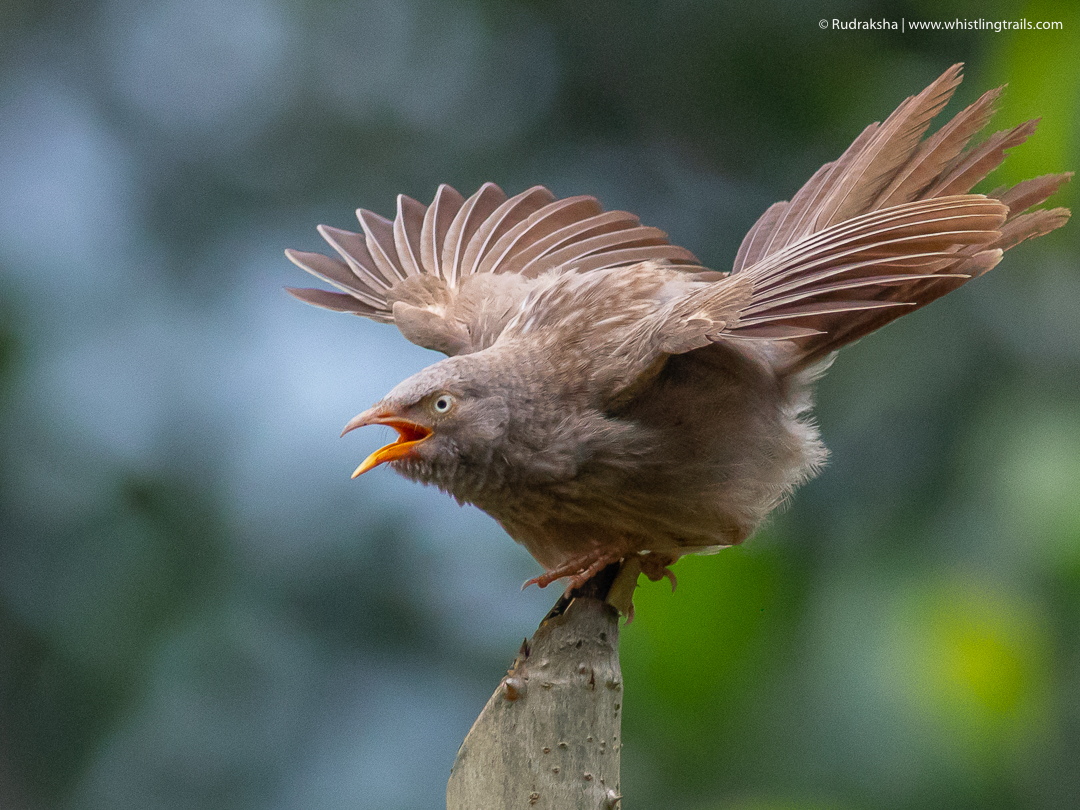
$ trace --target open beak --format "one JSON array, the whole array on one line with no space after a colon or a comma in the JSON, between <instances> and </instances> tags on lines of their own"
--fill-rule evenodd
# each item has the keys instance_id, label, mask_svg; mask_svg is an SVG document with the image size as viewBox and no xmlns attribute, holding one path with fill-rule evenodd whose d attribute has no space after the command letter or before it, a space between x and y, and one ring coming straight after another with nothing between
<instances>
[{"instance_id":1,"label":"open beak","mask_svg":"<svg viewBox=\"0 0 1080 810\"><path fill-rule=\"evenodd\" d=\"M385 406L376 406L359 414L347 423L341 436L357 428L369 425L387 425L394 428L399 434L396 441L377 450L367 457L357 468L350 477L354 478L383 463L408 457L416 446L431 435L431 429L401 417Z\"/></svg>"}]
</instances>

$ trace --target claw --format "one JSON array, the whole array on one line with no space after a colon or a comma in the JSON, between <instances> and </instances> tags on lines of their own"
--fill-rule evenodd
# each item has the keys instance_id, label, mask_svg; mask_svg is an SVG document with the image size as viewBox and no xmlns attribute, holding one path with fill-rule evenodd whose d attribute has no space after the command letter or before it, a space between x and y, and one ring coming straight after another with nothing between
<instances>
[{"instance_id":1,"label":"claw","mask_svg":"<svg viewBox=\"0 0 1080 810\"><path fill-rule=\"evenodd\" d=\"M554 580L548 578L547 573L530 579L526 581L522 584L521 589L523 591L528 587L535 584L540 588L546 588L549 583Z\"/></svg>"},{"instance_id":2,"label":"claw","mask_svg":"<svg viewBox=\"0 0 1080 810\"><path fill-rule=\"evenodd\" d=\"M671 583L673 594L677 586L676 576L669 566L675 562L675 557L654 553L643 554L642 561L642 569L650 581L656 582L663 578L668 579Z\"/></svg>"},{"instance_id":3,"label":"claw","mask_svg":"<svg viewBox=\"0 0 1080 810\"><path fill-rule=\"evenodd\" d=\"M670 568L665 566L661 575L670 581L672 593L675 592L677 585L677 579L675 574Z\"/></svg>"}]
</instances>

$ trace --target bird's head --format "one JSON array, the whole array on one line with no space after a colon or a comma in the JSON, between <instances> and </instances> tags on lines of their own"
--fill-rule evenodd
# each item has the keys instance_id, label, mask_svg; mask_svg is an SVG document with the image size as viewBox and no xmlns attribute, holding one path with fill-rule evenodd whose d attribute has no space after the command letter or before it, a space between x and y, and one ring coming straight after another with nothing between
<instances>
[{"instance_id":1,"label":"bird's head","mask_svg":"<svg viewBox=\"0 0 1080 810\"><path fill-rule=\"evenodd\" d=\"M483 374L483 365L472 355L445 359L403 381L374 406L349 421L341 435L366 425L388 425L398 432L398 440L371 453L352 474L356 477L384 463L390 463L395 470L409 478L436 485L463 500L471 500L471 489L485 483L477 478L493 469L491 460L506 432L509 420L507 401Z\"/></svg>"}]
</instances>

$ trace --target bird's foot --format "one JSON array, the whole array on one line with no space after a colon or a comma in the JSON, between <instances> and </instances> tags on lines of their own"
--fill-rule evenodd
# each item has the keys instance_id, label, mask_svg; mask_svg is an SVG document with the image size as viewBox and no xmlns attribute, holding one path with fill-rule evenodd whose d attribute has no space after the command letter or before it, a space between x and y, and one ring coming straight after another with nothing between
<instances>
[{"instance_id":1,"label":"bird's foot","mask_svg":"<svg viewBox=\"0 0 1080 810\"><path fill-rule=\"evenodd\" d=\"M522 586L523 590L534 583L543 589L555 581L565 577L569 577L567 592L580 587L600 571L609 565L622 560L625 555L624 551L616 551L596 549L572 558L539 576L526 581Z\"/></svg>"},{"instance_id":2,"label":"bird's foot","mask_svg":"<svg viewBox=\"0 0 1080 810\"><path fill-rule=\"evenodd\" d=\"M608 565L621 561L625 564L618 580L630 583L628 588L624 586L619 589L627 592L619 595L613 603L621 612L632 620L633 612L632 595L638 572L644 573L650 581L658 581L666 577L671 583L672 593L676 590L677 582L676 576L669 566L675 562L675 557L654 552L627 554L614 551L597 549L572 558L539 576L526 581L522 586L522 590L533 584L543 588L562 577L569 577L566 593L579 588Z\"/></svg>"},{"instance_id":3,"label":"bird's foot","mask_svg":"<svg viewBox=\"0 0 1080 810\"><path fill-rule=\"evenodd\" d=\"M639 574L644 573L651 582L666 578L670 581L674 593L677 583L675 575L668 566L674 563L676 557L649 552L643 552L627 556L619 573L608 594L607 602L616 608L623 615L627 617L627 625L633 621L634 615L633 593L636 589Z\"/></svg>"},{"instance_id":4,"label":"bird's foot","mask_svg":"<svg viewBox=\"0 0 1080 810\"><path fill-rule=\"evenodd\" d=\"M677 578L669 566L676 561L675 557L654 552L640 555L641 569L650 581L656 582L665 577L670 581L673 594L677 586Z\"/></svg>"}]
</instances>

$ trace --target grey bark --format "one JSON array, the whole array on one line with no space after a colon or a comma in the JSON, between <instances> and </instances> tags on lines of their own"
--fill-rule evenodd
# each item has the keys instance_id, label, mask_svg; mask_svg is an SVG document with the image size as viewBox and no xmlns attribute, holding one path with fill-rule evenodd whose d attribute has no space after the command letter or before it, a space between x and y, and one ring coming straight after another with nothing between
<instances>
[{"instance_id":1,"label":"grey bark","mask_svg":"<svg viewBox=\"0 0 1080 810\"><path fill-rule=\"evenodd\" d=\"M579 591L561 599L522 648L513 666L495 691L465 739L455 759L447 789L447 810L498 810L514 808L529 810L613 810L619 806L620 733L623 687L618 657L618 611L603 599L617 570L601 572L590 596Z\"/></svg>"}]
</instances>

